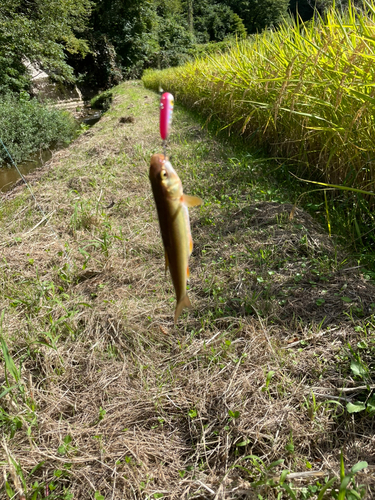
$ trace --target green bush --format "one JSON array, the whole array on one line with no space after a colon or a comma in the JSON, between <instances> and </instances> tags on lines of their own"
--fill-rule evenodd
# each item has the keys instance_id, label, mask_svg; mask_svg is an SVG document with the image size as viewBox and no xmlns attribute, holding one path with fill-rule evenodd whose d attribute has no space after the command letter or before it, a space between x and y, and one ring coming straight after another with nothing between
<instances>
[{"instance_id":1,"label":"green bush","mask_svg":"<svg viewBox=\"0 0 375 500\"><path fill-rule=\"evenodd\" d=\"M113 93L110 89L99 94L93 98L91 99L90 104L92 108L99 109L106 111L108 110L112 102L113 98Z\"/></svg>"},{"instance_id":2,"label":"green bush","mask_svg":"<svg viewBox=\"0 0 375 500\"><path fill-rule=\"evenodd\" d=\"M20 95L12 94L7 94L0 96L0 137L15 161L18 162L27 159L30 154L41 149L46 149L52 144L61 145L70 141L75 133L76 124L72 116L68 113L51 108L41 104L35 99L30 99L28 93L22 92ZM4 148L0 145L0 162L4 161L8 162L9 158Z\"/></svg>"},{"instance_id":3,"label":"green bush","mask_svg":"<svg viewBox=\"0 0 375 500\"><path fill-rule=\"evenodd\" d=\"M215 41L219 42L230 36L241 38L245 38L247 33L243 22L240 16L236 13L227 5L212 2L208 0L199 0L194 2L194 29L196 40L200 43L205 43Z\"/></svg>"},{"instance_id":4,"label":"green bush","mask_svg":"<svg viewBox=\"0 0 375 500\"><path fill-rule=\"evenodd\" d=\"M201 44L195 44L189 51L189 55L197 58L215 55L226 51L235 46L236 42L235 38L229 38L229 37L224 40L220 42L212 42Z\"/></svg>"}]
</instances>

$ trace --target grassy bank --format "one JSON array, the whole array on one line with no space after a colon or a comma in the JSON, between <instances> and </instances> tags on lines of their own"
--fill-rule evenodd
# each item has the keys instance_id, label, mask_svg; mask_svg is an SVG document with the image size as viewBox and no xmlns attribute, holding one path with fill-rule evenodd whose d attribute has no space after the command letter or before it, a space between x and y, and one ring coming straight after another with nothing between
<instances>
[{"instance_id":1,"label":"grassy bank","mask_svg":"<svg viewBox=\"0 0 375 500\"><path fill-rule=\"evenodd\" d=\"M373 108L375 101L373 82L375 55L375 6L372 0L364 4L364 12L351 7L344 15L330 10L324 22L317 21L304 25L285 23L276 31L268 31L238 44L226 53L198 60L181 67L160 71L147 71L142 79L147 87L156 90L161 86L175 94L177 99L208 117L218 119L222 125L242 134L264 148L292 171L305 178L375 192L374 150L375 122ZM374 227L372 211L374 196L350 193L345 210L350 212L350 224L357 236Z\"/></svg>"},{"instance_id":2,"label":"grassy bank","mask_svg":"<svg viewBox=\"0 0 375 500\"><path fill-rule=\"evenodd\" d=\"M0 138L10 153L14 161L19 162L27 160L31 154L37 151L45 149L53 145L63 145L70 142L75 134L76 124L72 116L68 113L51 108L41 104L35 98L31 100L27 93L23 92L21 95L13 94L8 94L0 96ZM9 156L2 145L0 143L0 168L10 162Z\"/></svg>"},{"instance_id":3,"label":"grassy bank","mask_svg":"<svg viewBox=\"0 0 375 500\"><path fill-rule=\"evenodd\" d=\"M264 175L264 160L208 134L188 113L176 105L170 147L172 164L180 174L186 193L200 195L205 205L190 211L194 248L191 263L190 297L194 308L184 313L176 329L173 325L174 294L170 279L164 276L164 256L148 176L149 157L161 149L158 128L158 96L132 81L114 89L112 107L94 127L53 158L51 167L32 188L46 216L41 214L26 189L0 200L1 247L0 280L1 337L0 392L0 464L6 475L0 478L0 498L21 498L18 491L25 490L27 499L65 499L233 499L246 498L289 499L341 498L346 485L357 498L374 496L373 380L375 290L369 279L311 217L291 204L277 182ZM355 486L350 482L350 468L365 460L369 466L352 475ZM340 451L348 479L340 478Z\"/></svg>"}]
</instances>

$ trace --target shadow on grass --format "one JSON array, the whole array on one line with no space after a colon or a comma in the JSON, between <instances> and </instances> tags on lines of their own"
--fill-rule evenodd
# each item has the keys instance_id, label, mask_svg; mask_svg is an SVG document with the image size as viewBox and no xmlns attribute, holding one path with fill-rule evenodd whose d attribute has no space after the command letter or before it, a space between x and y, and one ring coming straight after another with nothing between
<instances>
[{"instance_id":1,"label":"shadow on grass","mask_svg":"<svg viewBox=\"0 0 375 500\"><path fill-rule=\"evenodd\" d=\"M212 279L202 278L211 285L196 292L202 297L211 296L214 300L214 315L258 315L286 324L297 321L303 324L318 323L325 327L344 322L354 322L371 314L374 310L375 287L363 277L355 263L346 257L311 216L289 204L270 202L262 202L249 205L239 210L229 210L223 218L213 218L214 224L195 222L193 230L199 234L195 246ZM208 247L207 240L212 242Z\"/></svg>"}]
</instances>

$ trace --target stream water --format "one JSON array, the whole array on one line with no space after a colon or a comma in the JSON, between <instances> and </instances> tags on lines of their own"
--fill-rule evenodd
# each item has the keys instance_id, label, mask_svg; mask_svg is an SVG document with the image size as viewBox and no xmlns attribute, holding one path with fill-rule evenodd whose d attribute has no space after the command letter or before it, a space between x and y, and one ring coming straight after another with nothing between
<instances>
[{"instance_id":1,"label":"stream water","mask_svg":"<svg viewBox=\"0 0 375 500\"><path fill-rule=\"evenodd\" d=\"M34 153L28 161L25 161L17 165L23 176L28 174L37 168L45 164L52 156L52 151L48 149L49 150L44 150L39 153ZM9 191L12 187L20 178L20 176L15 167L8 167L0 167L0 191L3 192Z\"/></svg>"},{"instance_id":2,"label":"stream water","mask_svg":"<svg viewBox=\"0 0 375 500\"><path fill-rule=\"evenodd\" d=\"M33 154L27 161L22 162L17 165L22 175L26 175L38 168L44 165L47 161L51 159L52 155L54 149L48 149ZM3 167L0 166L0 192L6 192L12 189L13 185L21 178L15 167L12 166L8 167L7 166ZM78 127L82 123L91 126L95 124L101 118L101 112L97 110L88 109L86 114L77 120Z\"/></svg>"}]
</instances>

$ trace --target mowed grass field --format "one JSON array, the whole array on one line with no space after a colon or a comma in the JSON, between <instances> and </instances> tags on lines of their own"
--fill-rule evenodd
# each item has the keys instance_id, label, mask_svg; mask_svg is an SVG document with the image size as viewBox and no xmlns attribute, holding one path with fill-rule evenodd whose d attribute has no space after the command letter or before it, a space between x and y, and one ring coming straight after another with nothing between
<instances>
[{"instance_id":1,"label":"mowed grass field","mask_svg":"<svg viewBox=\"0 0 375 500\"><path fill-rule=\"evenodd\" d=\"M164 255L148 175L150 156L161 150L158 128L158 95L144 88L140 82L129 82L116 88L112 107L97 124L66 149L55 154L49 166L31 184L45 217L41 214L27 189L19 188L0 199L0 303L1 315L0 388L0 498L55 499L274 499L373 498L375 461L373 374L375 345L375 288L370 279L310 215L291 204L282 188L267 174L265 160L206 131L192 114L176 105L169 149L172 163L182 180L185 192L203 197L204 206L190 210L194 249L191 259L189 293L194 309L185 311L175 328L173 322L175 300L170 278L164 274Z\"/></svg>"}]
</instances>

